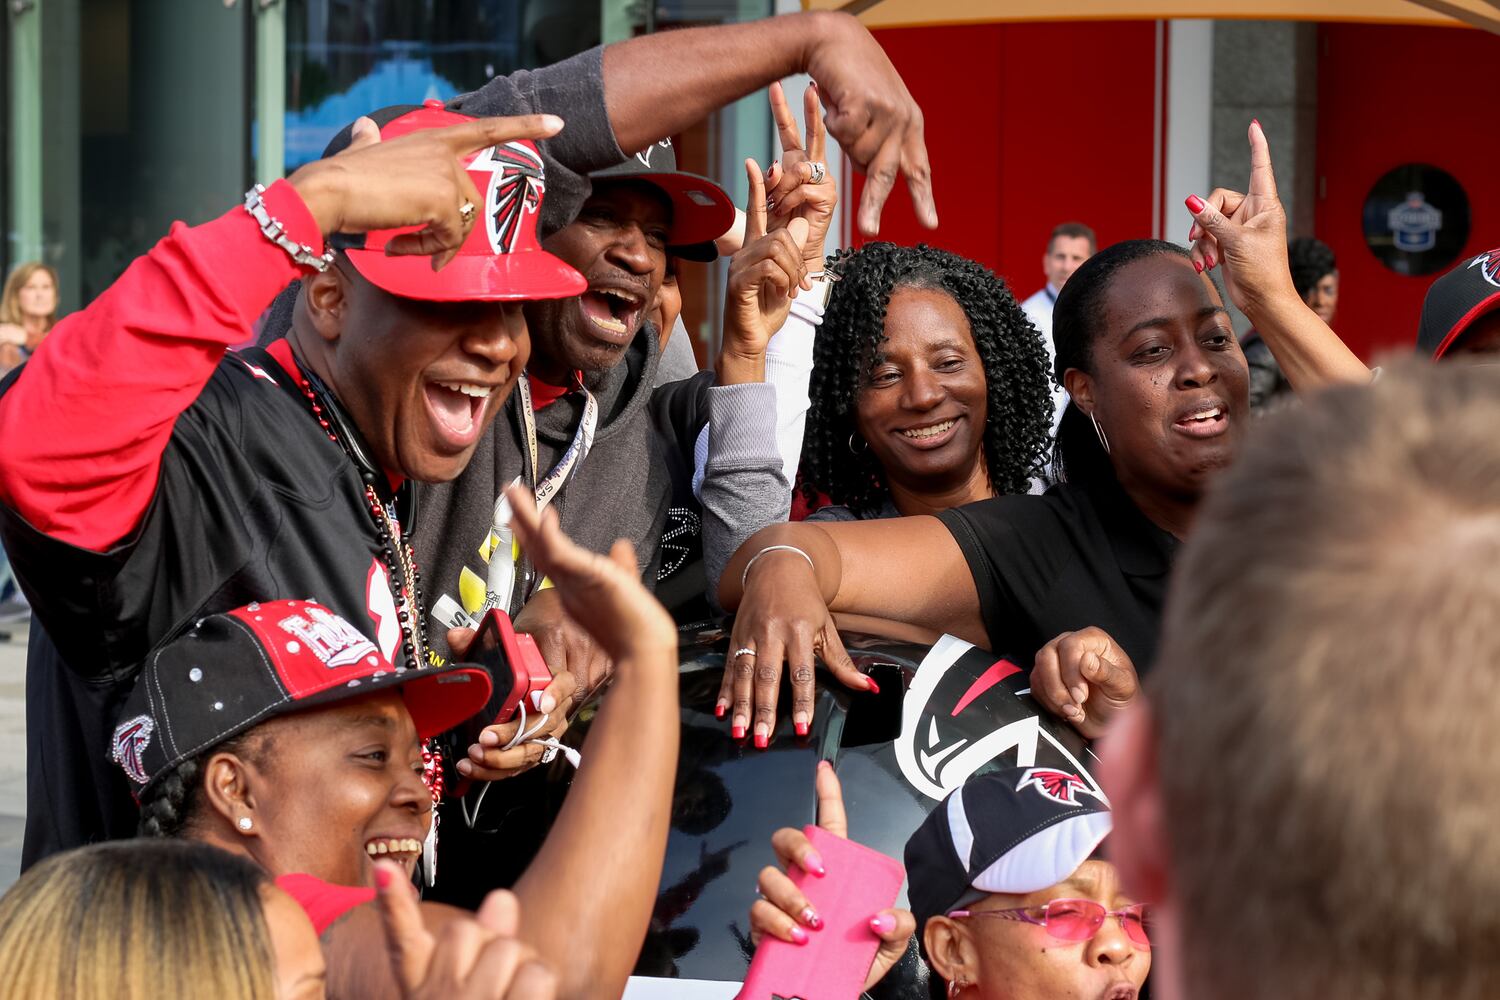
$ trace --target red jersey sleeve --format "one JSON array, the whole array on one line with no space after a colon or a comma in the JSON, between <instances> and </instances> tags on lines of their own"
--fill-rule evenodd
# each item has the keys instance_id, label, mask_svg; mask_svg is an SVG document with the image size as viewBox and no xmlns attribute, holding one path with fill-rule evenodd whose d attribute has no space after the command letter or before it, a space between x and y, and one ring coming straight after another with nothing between
<instances>
[{"instance_id":1,"label":"red jersey sleeve","mask_svg":"<svg viewBox=\"0 0 1500 1000\"><path fill-rule=\"evenodd\" d=\"M154 497L161 458L180 414L196 400L229 346L251 339L254 320L284 287L303 272L283 250L270 242L244 208L235 208L216 220L191 228L180 223L87 308L60 321L0 399L0 498L38 530L61 541L94 551L106 551L135 530ZM322 238L314 218L290 183L278 181L264 193L265 206L292 239L321 251Z\"/></svg>"}]
</instances>

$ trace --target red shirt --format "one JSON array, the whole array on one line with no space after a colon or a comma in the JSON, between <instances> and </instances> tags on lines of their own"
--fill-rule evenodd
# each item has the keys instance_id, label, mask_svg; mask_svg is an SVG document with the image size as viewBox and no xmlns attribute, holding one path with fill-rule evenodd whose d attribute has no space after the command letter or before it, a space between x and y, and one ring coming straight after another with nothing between
<instances>
[{"instance_id":1,"label":"red shirt","mask_svg":"<svg viewBox=\"0 0 1500 1000\"><path fill-rule=\"evenodd\" d=\"M320 936L341 917L355 908L375 900L377 891L372 888L335 885L304 873L292 873L275 878L275 884L289 895L304 909Z\"/></svg>"}]
</instances>

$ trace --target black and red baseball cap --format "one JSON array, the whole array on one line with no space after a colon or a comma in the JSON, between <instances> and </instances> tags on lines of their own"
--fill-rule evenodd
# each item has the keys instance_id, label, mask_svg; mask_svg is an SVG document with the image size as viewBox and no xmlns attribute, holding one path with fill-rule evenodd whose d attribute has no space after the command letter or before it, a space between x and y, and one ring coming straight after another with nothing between
<instances>
[{"instance_id":1,"label":"black and red baseball cap","mask_svg":"<svg viewBox=\"0 0 1500 1000\"><path fill-rule=\"evenodd\" d=\"M1427 293L1421 313L1418 337L1418 350L1435 360L1443 357L1460 337L1477 319L1500 307L1500 247L1466 260L1433 282Z\"/></svg>"},{"instance_id":2,"label":"black and red baseball cap","mask_svg":"<svg viewBox=\"0 0 1500 1000\"><path fill-rule=\"evenodd\" d=\"M148 657L114 731L111 754L141 793L179 764L271 718L359 697L387 689L398 689L421 739L439 734L478 713L490 698L491 680L485 669L460 665L412 669L392 666L373 641L343 618L313 601L286 600L251 604L229 612L205 617L186 633L158 648Z\"/></svg>"},{"instance_id":3,"label":"black and red baseball cap","mask_svg":"<svg viewBox=\"0 0 1500 1000\"><path fill-rule=\"evenodd\" d=\"M479 216L458 253L441 271L432 271L430 258L418 255L386 256L385 248L392 237L423 228L418 226L356 234L334 234L329 245L344 252L361 275L377 287L400 297L433 301L518 301L567 298L581 294L588 284L574 268L541 248L537 231L546 185L543 159L534 142L517 140L487 148L471 155L464 163L484 203L476 206ZM474 120L473 116L446 110L438 99L421 104L386 107L367 115L379 127L382 141L424 129L443 128ZM324 152L325 158L342 151L351 142L352 124L336 135Z\"/></svg>"},{"instance_id":4,"label":"black and red baseball cap","mask_svg":"<svg viewBox=\"0 0 1500 1000\"><path fill-rule=\"evenodd\" d=\"M719 256L712 242L724 235L735 223L735 206L728 194L711 179L678 169L673 145L669 137L652 144L642 151L613 166L590 173L590 179L596 186L601 182L632 181L645 183L662 190L672 205L673 217L668 237L672 254L688 260L709 261Z\"/></svg>"}]
</instances>

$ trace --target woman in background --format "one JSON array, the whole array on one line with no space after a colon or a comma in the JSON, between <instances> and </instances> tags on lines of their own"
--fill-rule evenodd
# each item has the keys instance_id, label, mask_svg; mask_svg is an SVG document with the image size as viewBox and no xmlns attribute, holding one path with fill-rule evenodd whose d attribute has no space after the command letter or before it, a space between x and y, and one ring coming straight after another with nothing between
<instances>
[{"instance_id":1,"label":"woman in background","mask_svg":"<svg viewBox=\"0 0 1500 1000\"><path fill-rule=\"evenodd\" d=\"M58 281L56 273L51 267L37 260L19 264L8 278L0 295L0 374L9 371L30 356L55 323L58 304Z\"/></svg>"}]
</instances>

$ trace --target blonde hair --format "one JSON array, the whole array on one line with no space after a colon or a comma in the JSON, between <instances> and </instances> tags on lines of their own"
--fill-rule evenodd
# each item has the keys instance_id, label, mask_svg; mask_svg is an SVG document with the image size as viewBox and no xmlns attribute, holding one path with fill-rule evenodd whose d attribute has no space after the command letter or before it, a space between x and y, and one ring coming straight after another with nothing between
<instances>
[{"instance_id":1,"label":"blonde hair","mask_svg":"<svg viewBox=\"0 0 1500 1000\"><path fill-rule=\"evenodd\" d=\"M1500 786L1493 763L1500 752L1500 571L1500 368L1409 362L1388 367L1374 386L1328 389L1254 427L1238 460L1212 486L1174 571L1158 664L1147 682L1156 722L1172 891L1181 909L1184 984L1187 996L1265 1000L1486 1000L1500 995L1500 873Z\"/></svg>"},{"instance_id":2,"label":"blonde hair","mask_svg":"<svg viewBox=\"0 0 1500 1000\"><path fill-rule=\"evenodd\" d=\"M55 324L57 304L60 293L60 286L57 273L53 268L39 261L28 261L17 265L7 279L0 297L0 322L24 326L25 318L20 309L19 299L21 288L39 271L46 272L52 281L54 289L54 303L53 312L48 315L45 322L44 333Z\"/></svg>"},{"instance_id":3,"label":"blonde hair","mask_svg":"<svg viewBox=\"0 0 1500 1000\"><path fill-rule=\"evenodd\" d=\"M129 841L95 845L51 857L24 874L0 901L0 983L7 996L67 997L73 1000L145 1000L157 997L211 997L215 1000L260 1000L274 995L273 954L264 917L261 890L270 883L268 875L252 862L206 845L177 841Z\"/></svg>"}]
</instances>

